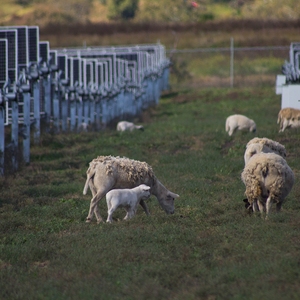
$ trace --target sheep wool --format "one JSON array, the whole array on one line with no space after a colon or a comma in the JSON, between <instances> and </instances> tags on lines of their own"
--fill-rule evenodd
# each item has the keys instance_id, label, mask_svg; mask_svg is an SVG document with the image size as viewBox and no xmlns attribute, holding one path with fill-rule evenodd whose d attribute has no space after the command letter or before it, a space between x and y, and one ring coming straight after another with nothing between
<instances>
[{"instance_id":1,"label":"sheep wool","mask_svg":"<svg viewBox=\"0 0 300 300\"><path fill-rule=\"evenodd\" d=\"M294 173L288 165L284 158L277 154L273 153L259 153L252 156L248 163L246 165L241 175L241 178L246 188L245 194L254 211L256 211L258 205L258 210L263 213L266 209L266 214L268 215L270 211L272 203L276 203L277 211L279 211L284 200L291 190L294 183Z\"/></svg>"},{"instance_id":2,"label":"sheep wool","mask_svg":"<svg viewBox=\"0 0 300 300\"><path fill-rule=\"evenodd\" d=\"M255 132L256 130L256 123L251 119L243 115L237 114L229 116L226 120L225 127L226 133L227 131L230 137L235 131L240 130L245 130L251 132Z\"/></svg>"},{"instance_id":3,"label":"sheep wool","mask_svg":"<svg viewBox=\"0 0 300 300\"><path fill-rule=\"evenodd\" d=\"M98 208L98 203L111 189L130 189L140 185L145 184L149 186L151 194L156 197L160 205L165 211L168 214L174 214L174 199L180 196L168 190L155 176L151 166L146 163L124 157L103 156L99 156L90 162L87 172L87 178L84 186L83 193L85 195L90 187L93 197L90 204L90 209L87 218L87 222L91 221L93 214L95 214L98 223L103 221ZM150 214L146 204L143 199L139 202L148 216Z\"/></svg>"},{"instance_id":4,"label":"sheep wool","mask_svg":"<svg viewBox=\"0 0 300 300\"><path fill-rule=\"evenodd\" d=\"M286 150L284 146L278 142L275 141L267 138L258 138L256 137L252 139L247 143L245 152L244 157L245 164L248 164L247 163L252 156L258 153L265 152L263 153L268 153L272 152L277 154L284 158L286 158Z\"/></svg>"}]
</instances>

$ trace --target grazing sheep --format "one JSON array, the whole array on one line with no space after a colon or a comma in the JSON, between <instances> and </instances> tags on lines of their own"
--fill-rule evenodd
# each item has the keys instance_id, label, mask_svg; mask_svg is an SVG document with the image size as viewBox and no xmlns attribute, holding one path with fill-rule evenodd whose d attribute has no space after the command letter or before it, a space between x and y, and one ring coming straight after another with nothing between
<instances>
[{"instance_id":1,"label":"grazing sheep","mask_svg":"<svg viewBox=\"0 0 300 300\"><path fill-rule=\"evenodd\" d=\"M286 158L286 151L285 147L281 144L277 142L267 138L257 138L257 137L252 139L247 143L245 152L244 157L245 165L247 164L251 157L255 154L263 152L264 153L271 153L269 152L275 153L283 157L284 158Z\"/></svg>"},{"instance_id":2,"label":"grazing sheep","mask_svg":"<svg viewBox=\"0 0 300 300\"><path fill-rule=\"evenodd\" d=\"M296 128L300 127L300 111L299 109L291 108L287 107L289 108L284 108L279 111L278 115L277 124L280 124L280 128L279 132L284 132L285 129L290 128Z\"/></svg>"},{"instance_id":3,"label":"grazing sheep","mask_svg":"<svg viewBox=\"0 0 300 300\"><path fill-rule=\"evenodd\" d=\"M259 211L262 213L266 212L267 217L270 211L272 203L276 203L277 211L280 211L283 202L285 198L290 192L294 183L294 175L284 158L274 153L258 153L253 156L246 165L241 175L241 178L246 188L245 194L254 212Z\"/></svg>"},{"instance_id":4,"label":"grazing sheep","mask_svg":"<svg viewBox=\"0 0 300 300\"><path fill-rule=\"evenodd\" d=\"M127 212L126 216L125 216L124 220L127 220L133 217L136 213L138 203L142 200L146 200L151 196L150 191L150 187L144 184L143 184L131 189L115 189L110 191L106 194L106 198L108 209L108 217L106 222L112 223L112 215L115 210L119 207L124 207Z\"/></svg>"},{"instance_id":5,"label":"grazing sheep","mask_svg":"<svg viewBox=\"0 0 300 300\"><path fill-rule=\"evenodd\" d=\"M117 127L117 131L122 131L120 132L127 131L132 131L136 129L142 130L143 132L144 128L142 125L135 125L134 123L126 121L120 121L119 123L118 121Z\"/></svg>"},{"instance_id":6,"label":"grazing sheep","mask_svg":"<svg viewBox=\"0 0 300 300\"><path fill-rule=\"evenodd\" d=\"M87 179L84 187L83 194L86 194L89 186L93 196L91 200L89 212L87 218L87 222L90 222L94 212L98 223L102 221L97 204L110 190L120 188L132 188L142 184L150 185L150 192L157 198L160 205L165 211L168 214L174 214L174 199L180 196L165 188L163 184L157 179L151 167L147 163L125 158L109 156L100 156L90 162L87 172ZM148 216L149 214L148 208L143 199L139 202Z\"/></svg>"},{"instance_id":7,"label":"grazing sheep","mask_svg":"<svg viewBox=\"0 0 300 300\"><path fill-rule=\"evenodd\" d=\"M255 132L256 130L256 125L254 121L243 115L236 114L228 117L226 120L225 129L228 133L230 137L236 130L246 130L251 132Z\"/></svg>"}]
</instances>

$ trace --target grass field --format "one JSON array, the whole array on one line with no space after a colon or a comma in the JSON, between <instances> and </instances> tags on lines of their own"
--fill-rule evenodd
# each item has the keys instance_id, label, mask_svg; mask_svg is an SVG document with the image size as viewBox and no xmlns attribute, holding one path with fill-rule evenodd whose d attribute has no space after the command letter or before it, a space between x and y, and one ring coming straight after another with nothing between
<instances>
[{"instance_id":1,"label":"grass field","mask_svg":"<svg viewBox=\"0 0 300 300\"><path fill-rule=\"evenodd\" d=\"M118 133L112 128L104 131L81 134L43 135L41 145L32 147L31 163L15 175L0 179L0 299L226 299L298 299L300 291L299 283L300 269L299 253L300 249L299 227L300 221L299 184L299 131L292 130L279 134L276 122L280 104L280 97L275 95L274 88L266 87L228 89L224 88L177 90L163 96L158 106L149 109L135 120L145 125L145 132ZM147 202L151 212L148 218L140 207L137 214L131 221L123 221L126 212L119 210L114 213L114 224L85 224L91 193L83 197L82 192L85 181L85 173L89 162L98 155L118 155L148 162L161 182L172 191L180 195L175 204L175 215L165 215L153 195ZM286 199L281 214L273 213L268 221L246 213L243 202L244 188L240 175L243 169L243 156L246 143L255 136L270 138L282 143L287 149L287 162L295 173L296 181L292 191ZM239 132L231 138L227 135L224 128L226 116L233 113L243 113L256 120L257 126L257 135ZM106 218L106 201L101 201L100 206L101 215Z\"/></svg>"}]
</instances>

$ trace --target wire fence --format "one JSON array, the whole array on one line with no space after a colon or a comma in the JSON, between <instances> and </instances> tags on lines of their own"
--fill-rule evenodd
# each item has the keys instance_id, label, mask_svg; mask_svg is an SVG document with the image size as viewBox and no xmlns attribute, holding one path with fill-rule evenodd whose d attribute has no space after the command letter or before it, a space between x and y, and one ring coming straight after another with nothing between
<instances>
[{"instance_id":1,"label":"wire fence","mask_svg":"<svg viewBox=\"0 0 300 300\"><path fill-rule=\"evenodd\" d=\"M289 59L289 50L290 46L244 47L234 47L232 42L231 47L215 48L179 49L171 50L167 50L167 54L170 58L172 63L170 81L171 87L191 88L196 87L222 87L275 86L276 78L277 74L282 74L282 67L285 61Z\"/></svg>"}]
</instances>

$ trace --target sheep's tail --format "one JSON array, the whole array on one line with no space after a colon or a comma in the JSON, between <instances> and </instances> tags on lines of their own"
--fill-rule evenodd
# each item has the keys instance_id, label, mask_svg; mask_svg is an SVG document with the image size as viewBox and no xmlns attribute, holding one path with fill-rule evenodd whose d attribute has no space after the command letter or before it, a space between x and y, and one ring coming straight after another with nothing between
<instances>
[{"instance_id":1,"label":"sheep's tail","mask_svg":"<svg viewBox=\"0 0 300 300\"><path fill-rule=\"evenodd\" d=\"M281 121L281 115L280 111L278 115L277 123L278 125Z\"/></svg>"},{"instance_id":2,"label":"sheep's tail","mask_svg":"<svg viewBox=\"0 0 300 300\"><path fill-rule=\"evenodd\" d=\"M93 177L95 173L95 169L91 170L89 169L87 172L87 177L83 191L83 195L86 195L89 187L89 183L92 178Z\"/></svg>"}]
</instances>

